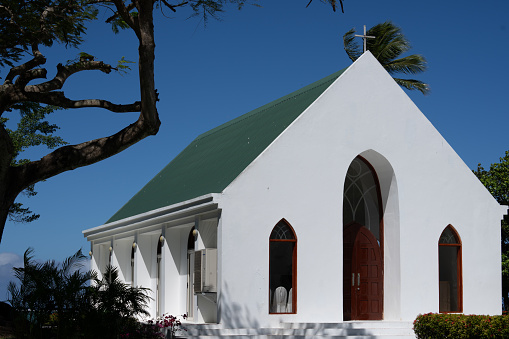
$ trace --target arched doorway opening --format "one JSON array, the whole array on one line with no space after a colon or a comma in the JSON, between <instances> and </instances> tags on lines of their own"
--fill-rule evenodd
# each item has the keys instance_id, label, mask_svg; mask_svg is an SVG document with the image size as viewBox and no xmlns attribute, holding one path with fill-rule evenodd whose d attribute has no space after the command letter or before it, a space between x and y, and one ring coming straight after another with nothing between
<instances>
[{"instance_id":1,"label":"arched doorway opening","mask_svg":"<svg viewBox=\"0 0 509 339\"><path fill-rule=\"evenodd\" d=\"M357 156L349 166L345 180L343 200L343 308L344 320L383 320L384 281L383 272L383 212L380 186L376 172L371 164L361 156Z\"/></svg>"}]
</instances>

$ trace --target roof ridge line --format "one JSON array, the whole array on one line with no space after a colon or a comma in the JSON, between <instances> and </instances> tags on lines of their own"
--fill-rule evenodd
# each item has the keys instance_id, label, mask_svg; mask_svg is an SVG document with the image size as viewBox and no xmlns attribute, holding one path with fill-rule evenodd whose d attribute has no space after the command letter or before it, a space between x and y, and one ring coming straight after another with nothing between
<instances>
[{"instance_id":1,"label":"roof ridge line","mask_svg":"<svg viewBox=\"0 0 509 339\"><path fill-rule=\"evenodd\" d=\"M197 136L191 143L198 141L216 133L230 126L233 126L238 123L279 105L292 99L297 97L326 84L330 82L333 82L340 76L335 74L345 70L341 70L325 78L323 78L304 87L288 94L282 97L260 107L254 109L238 117L224 123ZM312 87L316 82L321 82Z\"/></svg>"}]
</instances>

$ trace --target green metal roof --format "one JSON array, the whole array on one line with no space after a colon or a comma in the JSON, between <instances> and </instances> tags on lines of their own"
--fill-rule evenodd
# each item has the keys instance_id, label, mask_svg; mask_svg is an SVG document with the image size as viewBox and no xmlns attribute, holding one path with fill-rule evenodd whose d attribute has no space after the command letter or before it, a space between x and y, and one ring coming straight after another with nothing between
<instances>
[{"instance_id":1,"label":"green metal roof","mask_svg":"<svg viewBox=\"0 0 509 339\"><path fill-rule=\"evenodd\" d=\"M167 206L211 193L220 193L279 135L345 71L341 70L327 77L228 122L200 135L176 157L106 222L108 223Z\"/></svg>"}]
</instances>

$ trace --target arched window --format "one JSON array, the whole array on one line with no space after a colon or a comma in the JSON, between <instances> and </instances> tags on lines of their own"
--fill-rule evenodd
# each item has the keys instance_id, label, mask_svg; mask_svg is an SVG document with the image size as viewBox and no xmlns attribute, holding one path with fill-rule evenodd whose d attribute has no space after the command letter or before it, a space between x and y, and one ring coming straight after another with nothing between
<instances>
[{"instance_id":1,"label":"arched window","mask_svg":"<svg viewBox=\"0 0 509 339\"><path fill-rule=\"evenodd\" d=\"M441 234L439 241L439 312L443 313L454 312L462 312L462 269L461 246L461 241L459 236L454 227L448 225Z\"/></svg>"},{"instance_id":2,"label":"arched window","mask_svg":"<svg viewBox=\"0 0 509 339\"><path fill-rule=\"evenodd\" d=\"M194 251L195 247L195 234L194 236L195 227L193 226L190 231L188 237L187 246L187 250L190 251Z\"/></svg>"},{"instance_id":3,"label":"arched window","mask_svg":"<svg viewBox=\"0 0 509 339\"><path fill-rule=\"evenodd\" d=\"M193 282L194 274L193 270L195 243L196 240L195 235L195 227L193 226L190 231L188 235L187 248L187 292L186 311L188 319L193 319L194 311L194 293Z\"/></svg>"},{"instance_id":4,"label":"arched window","mask_svg":"<svg viewBox=\"0 0 509 339\"><path fill-rule=\"evenodd\" d=\"M131 286L134 286L134 282L135 270L134 271L135 263L135 256L136 246L136 242L133 242L131 250Z\"/></svg>"},{"instance_id":5,"label":"arched window","mask_svg":"<svg viewBox=\"0 0 509 339\"><path fill-rule=\"evenodd\" d=\"M297 277L296 278L297 268L297 239L292 228L286 220L282 219L273 229L270 235L269 246L269 313L296 313Z\"/></svg>"},{"instance_id":6,"label":"arched window","mask_svg":"<svg viewBox=\"0 0 509 339\"><path fill-rule=\"evenodd\" d=\"M110 244L108 256L108 266L110 269L112 265L113 249L113 242L110 243ZM109 269L107 270L108 274L108 280L110 284L111 282L111 270Z\"/></svg>"},{"instance_id":7,"label":"arched window","mask_svg":"<svg viewBox=\"0 0 509 339\"><path fill-rule=\"evenodd\" d=\"M161 283L161 266L162 248L164 240L164 237L161 235L158 240L157 245L157 267L156 288L156 316L158 317L160 316L161 294L160 281Z\"/></svg>"},{"instance_id":8,"label":"arched window","mask_svg":"<svg viewBox=\"0 0 509 339\"><path fill-rule=\"evenodd\" d=\"M360 156L353 160L348 169L345 179L343 201L343 226L347 227L354 222L364 226L372 233L380 244L383 237L382 226L382 217L380 188L377 175L374 169L369 162Z\"/></svg>"}]
</instances>

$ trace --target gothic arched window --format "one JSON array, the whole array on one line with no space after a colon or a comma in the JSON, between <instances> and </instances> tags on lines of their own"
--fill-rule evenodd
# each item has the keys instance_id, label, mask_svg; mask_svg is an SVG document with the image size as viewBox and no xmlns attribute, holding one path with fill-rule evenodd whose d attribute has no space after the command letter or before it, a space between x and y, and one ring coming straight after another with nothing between
<instances>
[{"instance_id":1,"label":"gothic arched window","mask_svg":"<svg viewBox=\"0 0 509 339\"><path fill-rule=\"evenodd\" d=\"M441 234L439 241L439 312L443 313L454 312L462 312L462 264L461 249L462 247L460 238L454 227L448 225Z\"/></svg>"},{"instance_id":2,"label":"gothic arched window","mask_svg":"<svg viewBox=\"0 0 509 339\"><path fill-rule=\"evenodd\" d=\"M135 268L135 256L136 246L136 242L133 242L131 250L131 286L134 286Z\"/></svg>"},{"instance_id":3,"label":"gothic arched window","mask_svg":"<svg viewBox=\"0 0 509 339\"><path fill-rule=\"evenodd\" d=\"M161 298L161 268L162 248L164 240L164 238L162 235L158 238L157 245L157 257L156 261L157 267L156 288L156 317L160 316Z\"/></svg>"},{"instance_id":4,"label":"gothic arched window","mask_svg":"<svg viewBox=\"0 0 509 339\"><path fill-rule=\"evenodd\" d=\"M269 313L296 313L297 277L297 240L294 230L284 218L276 224L270 235L269 246Z\"/></svg>"}]
</instances>

